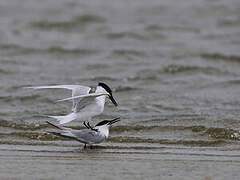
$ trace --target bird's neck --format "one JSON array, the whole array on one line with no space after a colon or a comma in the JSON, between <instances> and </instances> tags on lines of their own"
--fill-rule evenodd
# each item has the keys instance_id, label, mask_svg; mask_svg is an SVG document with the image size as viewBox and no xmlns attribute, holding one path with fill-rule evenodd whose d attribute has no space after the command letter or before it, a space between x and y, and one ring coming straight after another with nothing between
<instances>
[{"instance_id":1,"label":"bird's neck","mask_svg":"<svg viewBox=\"0 0 240 180\"><path fill-rule=\"evenodd\" d=\"M101 106L104 106L105 102L105 100L106 96L104 95L102 96L96 97L97 102L100 103ZM97 86L95 93L107 93L105 89L100 86Z\"/></svg>"},{"instance_id":2,"label":"bird's neck","mask_svg":"<svg viewBox=\"0 0 240 180\"><path fill-rule=\"evenodd\" d=\"M103 88L101 86L97 86L96 89L96 91L94 92L99 93L107 93L107 91Z\"/></svg>"}]
</instances>

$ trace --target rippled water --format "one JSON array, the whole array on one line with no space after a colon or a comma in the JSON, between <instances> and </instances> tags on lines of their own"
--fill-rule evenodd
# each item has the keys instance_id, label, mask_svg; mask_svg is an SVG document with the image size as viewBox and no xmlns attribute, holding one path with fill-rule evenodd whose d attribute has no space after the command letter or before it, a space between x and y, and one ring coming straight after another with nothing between
<instances>
[{"instance_id":1,"label":"rippled water","mask_svg":"<svg viewBox=\"0 0 240 180\"><path fill-rule=\"evenodd\" d=\"M61 0L42 1L32 0L1 0L0 5L0 168L1 179L80 179L203 179L207 180L218 179L239 179L240 151L240 90L240 18L239 13L240 2L236 0L177 0L173 1L149 0L128 1L92 0L87 1L71 0L67 1ZM70 103L54 103L57 99L68 97L71 93L63 90L46 90L32 91L21 88L26 86L64 84L78 84L94 86L100 81L105 82L113 87L115 96L120 105L117 111L109 101L102 115L95 118L94 122L114 117L121 116L123 120L111 128L109 140L91 149L84 150L82 144L45 134L51 127L45 124L46 119L42 115L56 115L68 113L71 107ZM75 121L67 126L80 129L83 125Z\"/></svg>"}]
</instances>

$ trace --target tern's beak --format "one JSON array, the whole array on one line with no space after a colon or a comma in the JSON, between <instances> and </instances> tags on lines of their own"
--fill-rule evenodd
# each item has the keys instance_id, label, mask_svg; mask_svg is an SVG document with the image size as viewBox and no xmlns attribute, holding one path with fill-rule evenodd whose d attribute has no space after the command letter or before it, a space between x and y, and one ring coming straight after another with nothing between
<instances>
[{"instance_id":1,"label":"tern's beak","mask_svg":"<svg viewBox=\"0 0 240 180\"><path fill-rule=\"evenodd\" d=\"M107 124L111 125L119 121L120 121L120 117L116 118L112 120L109 120L111 121Z\"/></svg>"},{"instance_id":2,"label":"tern's beak","mask_svg":"<svg viewBox=\"0 0 240 180\"><path fill-rule=\"evenodd\" d=\"M116 101L115 100L111 94L109 97L113 104L117 107L118 105Z\"/></svg>"}]
</instances>

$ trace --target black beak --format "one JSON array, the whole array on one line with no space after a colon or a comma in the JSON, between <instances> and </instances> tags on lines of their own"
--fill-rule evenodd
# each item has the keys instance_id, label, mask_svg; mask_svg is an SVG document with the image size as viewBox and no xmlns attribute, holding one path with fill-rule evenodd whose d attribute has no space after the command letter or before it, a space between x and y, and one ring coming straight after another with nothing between
<instances>
[{"instance_id":1,"label":"black beak","mask_svg":"<svg viewBox=\"0 0 240 180\"><path fill-rule=\"evenodd\" d=\"M109 97L113 104L117 107L118 105L116 101L115 100L111 94Z\"/></svg>"},{"instance_id":2,"label":"black beak","mask_svg":"<svg viewBox=\"0 0 240 180\"><path fill-rule=\"evenodd\" d=\"M110 120L108 124L111 125L119 121L120 121L120 117L119 117L117 118L116 118L112 120Z\"/></svg>"}]
</instances>

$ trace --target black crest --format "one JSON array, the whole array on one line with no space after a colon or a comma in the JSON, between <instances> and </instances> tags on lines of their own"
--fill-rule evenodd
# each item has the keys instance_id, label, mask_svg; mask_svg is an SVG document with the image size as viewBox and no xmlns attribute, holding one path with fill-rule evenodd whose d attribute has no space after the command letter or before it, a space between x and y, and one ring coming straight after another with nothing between
<instances>
[{"instance_id":1,"label":"black crest","mask_svg":"<svg viewBox=\"0 0 240 180\"><path fill-rule=\"evenodd\" d=\"M104 87L103 88L111 95L112 95L112 91L109 86L104 83L100 82L99 81L98 86Z\"/></svg>"},{"instance_id":2,"label":"black crest","mask_svg":"<svg viewBox=\"0 0 240 180\"><path fill-rule=\"evenodd\" d=\"M103 120L105 121L102 121L95 125L97 126L101 126L109 123L109 121L107 120Z\"/></svg>"}]
</instances>

